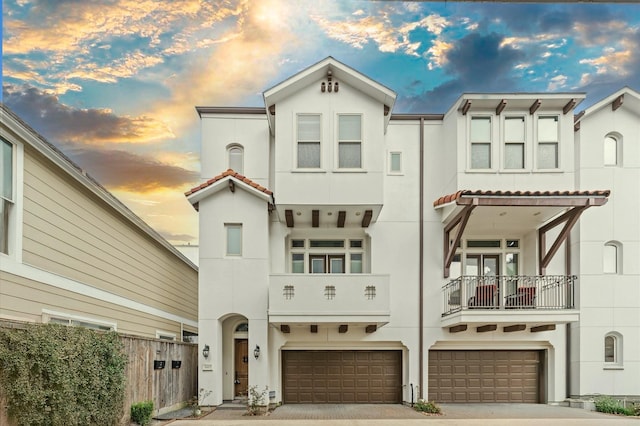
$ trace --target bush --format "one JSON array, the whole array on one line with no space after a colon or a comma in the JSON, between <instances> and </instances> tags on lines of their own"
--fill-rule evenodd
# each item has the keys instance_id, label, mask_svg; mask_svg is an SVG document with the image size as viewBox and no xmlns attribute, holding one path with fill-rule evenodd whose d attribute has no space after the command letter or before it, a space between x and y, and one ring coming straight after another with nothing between
<instances>
[{"instance_id":1,"label":"bush","mask_svg":"<svg viewBox=\"0 0 640 426\"><path fill-rule=\"evenodd\" d=\"M621 414L629 416L635 415L634 410L626 408L618 401L609 396L603 396L598 398L594 401L595 405L596 411L611 414Z\"/></svg>"},{"instance_id":2,"label":"bush","mask_svg":"<svg viewBox=\"0 0 640 426\"><path fill-rule=\"evenodd\" d=\"M420 399L414 404L414 409L417 411L429 413L434 414L441 414L441 409L435 402L431 401L427 401Z\"/></svg>"},{"instance_id":3,"label":"bush","mask_svg":"<svg viewBox=\"0 0 640 426\"><path fill-rule=\"evenodd\" d=\"M125 375L126 357L121 340L116 332L102 333L79 327L70 327L54 324L32 324L20 329L0 328L0 388L6 398L8 415L19 426L49 426L116 425L122 416L125 392Z\"/></svg>"},{"instance_id":4,"label":"bush","mask_svg":"<svg viewBox=\"0 0 640 426\"><path fill-rule=\"evenodd\" d=\"M151 417L153 412L154 406L153 401L146 401L137 403L131 405L131 420L136 423L143 426L149 425L151 421Z\"/></svg>"}]
</instances>

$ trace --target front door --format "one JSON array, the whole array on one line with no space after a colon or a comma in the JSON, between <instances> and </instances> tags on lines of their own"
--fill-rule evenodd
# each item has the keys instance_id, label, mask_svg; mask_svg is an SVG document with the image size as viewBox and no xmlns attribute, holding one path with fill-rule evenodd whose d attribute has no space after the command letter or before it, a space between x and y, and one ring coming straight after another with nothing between
<instances>
[{"instance_id":1,"label":"front door","mask_svg":"<svg viewBox=\"0 0 640 426\"><path fill-rule=\"evenodd\" d=\"M234 396L247 396L248 386L248 339L235 339L235 355L234 366L235 370L234 387Z\"/></svg>"}]
</instances>

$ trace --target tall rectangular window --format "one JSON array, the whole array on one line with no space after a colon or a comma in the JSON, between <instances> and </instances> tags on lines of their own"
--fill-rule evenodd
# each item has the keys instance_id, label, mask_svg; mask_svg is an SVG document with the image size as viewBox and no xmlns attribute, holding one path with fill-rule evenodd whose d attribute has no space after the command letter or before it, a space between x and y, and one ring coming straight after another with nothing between
<instances>
[{"instance_id":1,"label":"tall rectangular window","mask_svg":"<svg viewBox=\"0 0 640 426\"><path fill-rule=\"evenodd\" d=\"M362 142L361 115L338 115L338 168L362 168L362 153L361 148Z\"/></svg>"},{"instance_id":2,"label":"tall rectangular window","mask_svg":"<svg viewBox=\"0 0 640 426\"><path fill-rule=\"evenodd\" d=\"M319 114L297 115L297 168L321 168L321 122Z\"/></svg>"},{"instance_id":3,"label":"tall rectangular window","mask_svg":"<svg viewBox=\"0 0 640 426\"><path fill-rule=\"evenodd\" d=\"M537 163L538 169L555 169L559 167L558 145L559 137L558 116L539 116L537 123L537 139L538 143L537 152Z\"/></svg>"},{"instance_id":4,"label":"tall rectangular window","mask_svg":"<svg viewBox=\"0 0 640 426\"><path fill-rule=\"evenodd\" d=\"M0 163L1 167L0 172L0 253L8 254L9 212L14 201L13 196L13 181L14 177L13 164L13 145L6 141L0 140Z\"/></svg>"},{"instance_id":5,"label":"tall rectangular window","mask_svg":"<svg viewBox=\"0 0 640 426\"><path fill-rule=\"evenodd\" d=\"M390 152L389 155L389 173L392 174L401 174L402 172L402 153L400 152Z\"/></svg>"},{"instance_id":6,"label":"tall rectangular window","mask_svg":"<svg viewBox=\"0 0 640 426\"><path fill-rule=\"evenodd\" d=\"M525 165L525 118L521 116L519 117L506 117L504 123L504 141L505 145L504 160L504 169L524 169Z\"/></svg>"},{"instance_id":7,"label":"tall rectangular window","mask_svg":"<svg viewBox=\"0 0 640 426\"><path fill-rule=\"evenodd\" d=\"M226 255L231 256L242 256L242 224L225 224L226 236Z\"/></svg>"},{"instance_id":8,"label":"tall rectangular window","mask_svg":"<svg viewBox=\"0 0 640 426\"><path fill-rule=\"evenodd\" d=\"M491 167L491 117L472 117L470 127L471 159L470 164L472 169L490 169Z\"/></svg>"}]
</instances>

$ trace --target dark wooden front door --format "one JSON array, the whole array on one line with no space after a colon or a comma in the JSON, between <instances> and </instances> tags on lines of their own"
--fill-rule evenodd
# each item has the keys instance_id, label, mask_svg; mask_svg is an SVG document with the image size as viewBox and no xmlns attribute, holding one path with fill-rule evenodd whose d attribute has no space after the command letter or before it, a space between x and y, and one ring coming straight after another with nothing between
<instances>
[{"instance_id":1,"label":"dark wooden front door","mask_svg":"<svg viewBox=\"0 0 640 426\"><path fill-rule=\"evenodd\" d=\"M235 339L235 367L234 390L234 396L247 396L248 386L248 339Z\"/></svg>"}]
</instances>

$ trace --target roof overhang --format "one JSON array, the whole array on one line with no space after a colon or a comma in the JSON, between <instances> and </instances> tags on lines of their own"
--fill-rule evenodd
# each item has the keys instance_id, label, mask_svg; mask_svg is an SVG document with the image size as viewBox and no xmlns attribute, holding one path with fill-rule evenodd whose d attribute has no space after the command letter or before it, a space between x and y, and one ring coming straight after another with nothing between
<instances>
[{"instance_id":1,"label":"roof overhang","mask_svg":"<svg viewBox=\"0 0 640 426\"><path fill-rule=\"evenodd\" d=\"M580 121L586 117L595 113L606 107L610 107L614 111L623 106L629 110L634 111L636 115L640 115L640 93L628 87L625 87L596 103L583 111L580 115L576 117L575 123L579 126Z\"/></svg>"},{"instance_id":2,"label":"roof overhang","mask_svg":"<svg viewBox=\"0 0 640 426\"><path fill-rule=\"evenodd\" d=\"M235 193L237 187L246 192L259 198L268 203L273 204L273 196L272 192L249 179L230 169L225 172L192 189L185 193L186 198L194 207L197 211L199 208L199 202L204 199L225 189Z\"/></svg>"}]
</instances>

